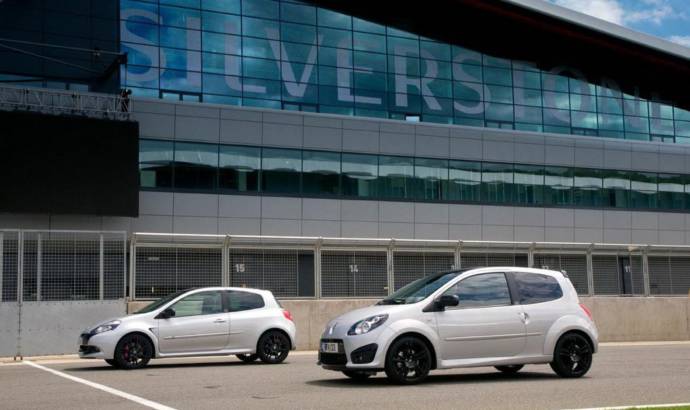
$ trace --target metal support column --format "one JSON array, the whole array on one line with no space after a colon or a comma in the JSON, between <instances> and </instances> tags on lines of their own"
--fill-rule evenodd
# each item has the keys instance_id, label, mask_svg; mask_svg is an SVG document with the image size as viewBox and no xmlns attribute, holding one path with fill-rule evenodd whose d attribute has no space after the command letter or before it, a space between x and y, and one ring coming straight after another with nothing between
<instances>
[{"instance_id":1,"label":"metal support column","mask_svg":"<svg viewBox=\"0 0 690 410\"><path fill-rule=\"evenodd\" d=\"M226 287L230 286L230 268L229 264L230 262L229 258L230 246L230 236L226 235L223 242L222 253L221 279L221 286Z\"/></svg>"},{"instance_id":2,"label":"metal support column","mask_svg":"<svg viewBox=\"0 0 690 410\"><path fill-rule=\"evenodd\" d=\"M22 358L21 347L22 325L21 321L23 300L23 285L24 263L24 233L20 230L17 235L17 264L17 302L18 306L17 325L18 332L17 333L17 342L16 347L17 353L13 359Z\"/></svg>"},{"instance_id":3,"label":"metal support column","mask_svg":"<svg viewBox=\"0 0 690 410\"><path fill-rule=\"evenodd\" d=\"M643 278L644 296L649 296L650 294L649 268L648 259L648 247L643 248L641 257L642 259L642 270Z\"/></svg>"},{"instance_id":4,"label":"metal support column","mask_svg":"<svg viewBox=\"0 0 690 410\"><path fill-rule=\"evenodd\" d=\"M321 262L322 242L323 240L320 236L316 241L314 247L314 297L318 299L321 297L321 280L322 266Z\"/></svg>"},{"instance_id":5,"label":"metal support column","mask_svg":"<svg viewBox=\"0 0 690 410\"><path fill-rule=\"evenodd\" d=\"M386 255L387 253L387 287L388 295L391 295L394 291L395 284L394 280L395 274L394 260L394 256L395 240L391 240L387 248Z\"/></svg>"},{"instance_id":6,"label":"metal support column","mask_svg":"<svg viewBox=\"0 0 690 410\"><path fill-rule=\"evenodd\" d=\"M136 236L132 235L130 241L130 264L129 287L129 292L130 300L136 300L135 280L136 276Z\"/></svg>"},{"instance_id":7,"label":"metal support column","mask_svg":"<svg viewBox=\"0 0 690 410\"><path fill-rule=\"evenodd\" d=\"M99 237L99 300L104 300L104 241L103 234L100 234Z\"/></svg>"},{"instance_id":8,"label":"metal support column","mask_svg":"<svg viewBox=\"0 0 690 410\"><path fill-rule=\"evenodd\" d=\"M37 258L36 262L37 266L36 275L36 300L41 302L42 286L42 236L39 232L37 235L37 252L36 256Z\"/></svg>"},{"instance_id":9,"label":"metal support column","mask_svg":"<svg viewBox=\"0 0 690 410\"><path fill-rule=\"evenodd\" d=\"M536 245L537 244L533 242L531 246L529 247L527 257L528 255L528 266L529 268L533 268L534 266L534 252Z\"/></svg>"},{"instance_id":10,"label":"metal support column","mask_svg":"<svg viewBox=\"0 0 690 410\"><path fill-rule=\"evenodd\" d=\"M454 256L454 268L456 269L460 269L462 268L461 263L461 255L463 243L462 241L458 241L458 242L455 249Z\"/></svg>"},{"instance_id":11,"label":"metal support column","mask_svg":"<svg viewBox=\"0 0 690 410\"><path fill-rule=\"evenodd\" d=\"M593 296L594 294L593 266L592 255L592 250L593 244L591 244L586 253L586 264L588 291L588 296Z\"/></svg>"}]
</instances>

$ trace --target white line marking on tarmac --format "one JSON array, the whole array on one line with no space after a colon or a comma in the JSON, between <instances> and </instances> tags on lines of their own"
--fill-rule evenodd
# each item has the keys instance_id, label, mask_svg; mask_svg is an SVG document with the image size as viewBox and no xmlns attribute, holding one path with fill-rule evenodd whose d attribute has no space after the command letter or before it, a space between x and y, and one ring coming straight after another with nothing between
<instances>
[{"instance_id":1,"label":"white line marking on tarmac","mask_svg":"<svg viewBox=\"0 0 690 410\"><path fill-rule=\"evenodd\" d=\"M619 410L624 409L645 408L660 408L660 409L672 407L686 407L690 406L690 403L675 403L671 404L659 404L637 405L613 406L600 407L592 408L588 408L576 409L579 410Z\"/></svg>"},{"instance_id":2,"label":"white line marking on tarmac","mask_svg":"<svg viewBox=\"0 0 690 410\"><path fill-rule=\"evenodd\" d=\"M35 363L31 361L24 361L23 363L38 369L46 371L53 374L88 386L126 399L147 407L158 410L175 410L174 408L146 399L100 384L83 379L55 370Z\"/></svg>"}]
</instances>

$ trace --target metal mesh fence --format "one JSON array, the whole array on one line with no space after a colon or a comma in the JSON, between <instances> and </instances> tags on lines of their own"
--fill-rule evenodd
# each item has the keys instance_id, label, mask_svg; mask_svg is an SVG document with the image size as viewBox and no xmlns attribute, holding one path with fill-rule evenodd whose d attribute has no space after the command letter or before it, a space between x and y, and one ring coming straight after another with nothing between
<instances>
[{"instance_id":1,"label":"metal mesh fence","mask_svg":"<svg viewBox=\"0 0 690 410\"><path fill-rule=\"evenodd\" d=\"M593 279L594 293L601 295L618 295L621 293L618 269L619 263L617 255L592 255Z\"/></svg>"},{"instance_id":2,"label":"metal mesh fence","mask_svg":"<svg viewBox=\"0 0 690 410\"><path fill-rule=\"evenodd\" d=\"M121 236L111 235L104 235L103 244L103 285L104 299L119 299L125 297L126 269L127 265L126 260L126 242Z\"/></svg>"},{"instance_id":3,"label":"metal mesh fence","mask_svg":"<svg viewBox=\"0 0 690 410\"><path fill-rule=\"evenodd\" d=\"M571 254L534 254L534 268L549 269L565 271L573 284L578 294L588 294L589 290L587 276L587 257L585 254L581 255Z\"/></svg>"},{"instance_id":4,"label":"metal mesh fence","mask_svg":"<svg viewBox=\"0 0 690 410\"><path fill-rule=\"evenodd\" d=\"M158 298L179 290L197 287L218 286L222 285L222 248L147 246L137 248L136 253L135 297L143 299Z\"/></svg>"},{"instance_id":5,"label":"metal mesh fence","mask_svg":"<svg viewBox=\"0 0 690 410\"><path fill-rule=\"evenodd\" d=\"M460 268L464 269L478 267L505 266L513 266L528 267L528 257L526 253L500 253L484 252L480 253L462 252L460 256Z\"/></svg>"},{"instance_id":6,"label":"metal mesh fence","mask_svg":"<svg viewBox=\"0 0 690 410\"><path fill-rule=\"evenodd\" d=\"M365 251L323 251L321 257L321 294L325 297L376 297L388 295L387 252Z\"/></svg>"},{"instance_id":7,"label":"metal mesh fence","mask_svg":"<svg viewBox=\"0 0 690 410\"><path fill-rule=\"evenodd\" d=\"M0 232L0 301L17 301L18 271L18 232Z\"/></svg>"},{"instance_id":8,"label":"metal mesh fence","mask_svg":"<svg viewBox=\"0 0 690 410\"><path fill-rule=\"evenodd\" d=\"M690 257L674 256L669 255L667 256L648 256L650 293L656 295L687 295L690 289Z\"/></svg>"},{"instance_id":9,"label":"metal mesh fence","mask_svg":"<svg viewBox=\"0 0 690 410\"><path fill-rule=\"evenodd\" d=\"M454 253L428 252L405 252L395 252L393 258L394 284L395 291L409 283L422 277L441 271L453 269L455 258Z\"/></svg>"},{"instance_id":10,"label":"metal mesh fence","mask_svg":"<svg viewBox=\"0 0 690 410\"><path fill-rule=\"evenodd\" d=\"M270 290L278 297L291 297L314 296L314 260L313 251L282 249L253 249L231 248L229 252L230 282L232 286L258 288Z\"/></svg>"}]
</instances>

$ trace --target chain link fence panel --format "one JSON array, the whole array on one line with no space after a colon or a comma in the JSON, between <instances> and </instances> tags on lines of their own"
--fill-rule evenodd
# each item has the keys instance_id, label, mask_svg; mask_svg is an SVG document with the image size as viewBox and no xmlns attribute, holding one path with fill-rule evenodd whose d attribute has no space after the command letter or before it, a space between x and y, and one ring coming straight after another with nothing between
<instances>
[{"instance_id":1,"label":"chain link fence panel","mask_svg":"<svg viewBox=\"0 0 690 410\"><path fill-rule=\"evenodd\" d=\"M428 275L438 272L453 269L455 261L454 253L429 252L396 251L393 256L394 290L397 290L409 283Z\"/></svg>"},{"instance_id":2,"label":"chain link fence panel","mask_svg":"<svg viewBox=\"0 0 690 410\"><path fill-rule=\"evenodd\" d=\"M690 257L676 256L669 255L667 256L650 256L648 258L650 294L657 295L687 295L690 290Z\"/></svg>"},{"instance_id":3,"label":"chain link fence panel","mask_svg":"<svg viewBox=\"0 0 690 410\"><path fill-rule=\"evenodd\" d=\"M222 286L222 248L184 247L147 246L136 248L136 272L134 285L135 289L134 296L138 299L153 299L162 297L179 290L199 287Z\"/></svg>"},{"instance_id":4,"label":"chain link fence panel","mask_svg":"<svg viewBox=\"0 0 690 410\"><path fill-rule=\"evenodd\" d=\"M18 290L18 270L19 266L18 239L19 234L15 231L0 231L0 302L8 302L17 300Z\"/></svg>"},{"instance_id":5,"label":"chain link fence panel","mask_svg":"<svg viewBox=\"0 0 690 410\"><path fill-rule=\"evenodd\" d=\"M534 254L534 268L559 270L560 271L565 271L579 295L584 295L589 294L589 290L587 276L587 255L563 254Z\"/></svg>"},{"instance_id":6,"label":"chain link fence panel","mask_svg":"<svg viewBox=\"0 0 690 410\"><path fill-rule=\"evenodd\" d=\"M460 257L460 266L457 268L465 269L479 267L506 266L511 266L528 267L528 255L525 253L515 253L471 252L461 252Z\"/></svg>"},{"instance_id":7,"label":"chain link fence panel","mask_svg":"<svg viewBox=\"0 0 690 410\"><path fill-rule=\"evenodd\" d=\"M269 290L277 297L314 297L314 251L283 249L252 249L232 248L229 250L230 280L231 286L257 288Z\"/></svg>"},{"instance_id":8,"label":"chain link fence panel","mask_svg":"<svg viewBox=\"0 0 690 410\"><path fill-rule=\"evenodd\" d=\"M387 255L386 251L322 251L321 258L321 295L325 297L381 297L388 295Z\"/></svg>"}]
</instances>

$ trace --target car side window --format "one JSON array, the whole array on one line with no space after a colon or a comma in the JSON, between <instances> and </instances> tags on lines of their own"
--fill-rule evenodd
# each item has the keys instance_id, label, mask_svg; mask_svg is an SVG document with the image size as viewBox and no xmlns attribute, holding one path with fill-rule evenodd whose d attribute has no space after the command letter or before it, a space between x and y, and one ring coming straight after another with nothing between
<instances>
[{"instance_id":1,"label":"car side window","mask_svg":"<svg viewBox=\"0 0 690 410\"><path fill-rule=\"evenodd\" d=\"M453 286L444 293L447 295L456 295L459 300L458 308L470 308L496 306L512 305L508 284L504 273L488 273L472 276L462 280Z\"/></svg>"},{"instance_id":2,"label":"car side window","mask_svg":"<svg viewBox=\"0 0 690 410\"><path fill-rule=\"evenodd\" d=\"M192 316L222 313L223 311L221 296L221 292L217 291L208 291L193 294L183 298L171 306L175 313L175 318Z\"/></svg>"},{"instance_id":3,"label":"car side window","mask_svg":"<svg viewBox=\"0 0 690 410\"><path fill-rule=\"evenodd\" d=\"M522 273L518 272L513 275L518 292L518 297L520 304L529 304L540 303L555 300L561 298L563 294L561 287L557 280L551 276L533 273Z\"/></svg>"},{"instance_id":4,"label":"car side window","mask_svg":"<svg viewBox=\"0 0 690 410\"><path fill-rule=\"evenodd\" d=\"M261 295L255 293L240 291L226 291L227 304L230 312L236 312L261 308L265 306L263 298Z\"/></svg>"}]
</instances>

